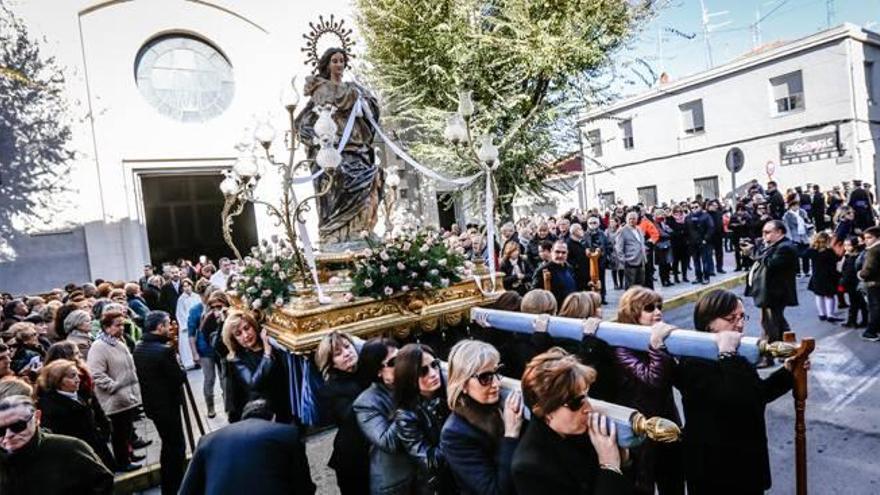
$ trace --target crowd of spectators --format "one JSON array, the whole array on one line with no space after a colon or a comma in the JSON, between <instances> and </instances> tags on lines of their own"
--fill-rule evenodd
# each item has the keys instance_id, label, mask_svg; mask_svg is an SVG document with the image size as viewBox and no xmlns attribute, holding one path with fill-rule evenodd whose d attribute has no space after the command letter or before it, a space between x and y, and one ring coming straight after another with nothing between
<instances>
[{"instance_id":1,"label":"crowd of spectators","mask_svg":"<svg viewBox=\"0 0 880 495\"><path fill-rule=\"evenodd\" d=\"M772 181L765 189L756 183L729 208L717 200L696 199L651 207L615 207L502 225L497 245L506 290L494 305L501 309L538 315L531 337L491 330L485 320L473 322L447 338L400 342L380 337L364 342L341 332L325 335L312 359L324 382L315 395L325 423L338 427L329 464L342 494L553 493L684 494L762 493L771 486L763 407L792 388L792 361L765 360L760 366L780 366L765 379L736 351L747 320L740 296L719 289L707 293L696 303L693 328L713 334L720 351L716 360L671 357L663 341L677 329L663 322L663 297L652 286L708 282L724 269L724 250L735 252L735 271L749 271L746 293L761 309L761 324L767 339L778 340L787 328L783 308L797 303L796 276L809 277L819 319L836 324L838 310L850 306L845 326L864 327L865 340L880 341L880 236L872 193L856 180L851 189L780 192ZM191 494L249 490L258 478L262 493L314 492L300 424L290 407L291 370L253 314L232 308L225 290L236 265L225 258L216 265L205 259L146 268L137 283L98 281L23 297L4 294L0 357L0 493L112 493L113 475L138 470L149 440L138 437L133 426L147 417L155 426L161 445L162 492ZM589 399L612 401L684 425L684 442L670 445L650 443L629 450L617 448L614 424L592 410ZM230 424L202 438L187 469L181 411L187 369L202 373L207 417L225 414ZM647 352L611 347L595 336L609 289L624 291L617 308L617 321L651 328L651 344ZM490 261L480 229L455 227L445 234L448 243L473 261ZM583 319L582 341L556 341L545 332L550 314ZM672 398L674 388L682 394L683 416ZM598 278L590 274L590 263L598 263ZM504 377L521 383L501 387ZM223 401L215 401L218 380Z\"/></svg>"}]
</instances>

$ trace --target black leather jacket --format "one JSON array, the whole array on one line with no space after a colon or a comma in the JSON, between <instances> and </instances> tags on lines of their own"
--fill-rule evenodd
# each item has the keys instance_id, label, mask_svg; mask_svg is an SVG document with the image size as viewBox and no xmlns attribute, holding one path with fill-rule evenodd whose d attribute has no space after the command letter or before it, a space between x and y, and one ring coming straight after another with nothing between
<instances>
[{"instance_id":1,"label":"black leather jacket","mask_svg":"<svg viewBox=\"0 0 880 495\"><path fill-rule=\"evenodd\" d=\"M388 495L409 494L415 478L416 465L402 449L394 420L395 409L394 400L390 389L379 383L374 383L360 394L353 404L353 408L359 426L370 444L369 452L370 466L370 493Z\"/></svg>"},{"instance_id":2,"label":"black leather jacket","mask_svg":"<svg viewBox=\"0 0 880 495\"><path fill-rule=\"evenodd\" d=\"M400 408L396 411L394 421L401 447L416 463L418 467L417 480L418 493L427 494L447 493L451 483L451 475L445 462L444 456L440 447L440 438L442 427L450 413L443 393L429 400L419 399L418 403L411 409Z\"/></svg>"}]
</instances>

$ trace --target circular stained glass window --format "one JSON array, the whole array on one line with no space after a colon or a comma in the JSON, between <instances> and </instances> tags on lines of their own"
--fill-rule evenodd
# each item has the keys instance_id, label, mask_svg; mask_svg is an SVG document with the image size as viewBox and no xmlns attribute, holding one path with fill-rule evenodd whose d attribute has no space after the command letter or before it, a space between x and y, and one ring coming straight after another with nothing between
<instances>
[{"instance_id":1,"label":"circular stained glass window","mask_svg":"<svg viewBox=\"0 0 880 495\"><path fill-rule=\"evenodd\" d=\"M172 34L153 39L140 50L135 61L135 73L136 83L143 97L161 114L181 122L205 122L221 114L230 104L234 95L234 83L232 67L227 58L216 48L204 40L190 35Z\"/></svg>"}]
</instances>

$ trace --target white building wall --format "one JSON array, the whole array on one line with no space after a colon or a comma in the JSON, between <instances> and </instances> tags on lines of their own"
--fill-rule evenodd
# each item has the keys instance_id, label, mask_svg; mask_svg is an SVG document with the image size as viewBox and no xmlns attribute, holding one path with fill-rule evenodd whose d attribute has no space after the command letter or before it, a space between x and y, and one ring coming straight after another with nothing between
<instances>
[{"instance_id":1,"label":"white building wall","mask_svg":"<svg viewBox=\"0 0 880 495\"><path fill-rule=\"evenodd\" d=\"M767 181L766 164L771 160L775 165L774 178L784 187L814 183L827 186L856 177L874 183L874 144L868 121L878 122L878 107L867 107L864 68L865 52L878 60L876 70L880 70L878 49L847 37L837 37L819 45L751 66L736 61L694 78L703 82L678 88L672 82L656 91L653 98L636 98L596 112L581 125L583 134L597 128L601 130L603 155L595 159L613 170L612 174L588 161L591 207L600 191L613 191L627 203L637 202L637 187L657 185L658 201L683 200L694 195L694 178L718 176L721 195L731 191L730 175L724 166L725 153L733 146L739 146L745 153L745 167L737 176L738 186L752 179ZM845 154L842 158L779 166L779 142L837 130ZM799 70L802 74L805 109L782 115L776 113L769 79ZM702 98L706 132L696 135L684 135L679 105ZM634 149L624 150L619 121L632 118ZM737 63L743 68L737 72L729 72ZM856 132L853 122L855 115L860 121ZM591 148L585 143L587 155Z\"/></svg>"},{"instance_id":2,"label":"white building wall","mask_svg":"<svg viewBox=\"0 0 880 495\"><path fill-rule=\"evenodd\" d=\"M70 208L58 216L57 225L38 226L35 231L84 230L90 278L125 279L136 277L149 256L140 184L141 173L189 173L200 170L215 173L232 164L236 155L234 148L246 127L252 127L253 118L269 113L278 132L271 152L286 162L287 152L282 143L288 117L279 100L281 87L296 73L300 87L312 67L304 65L303 34L309 32L308 22L333 14L346 20L347 27L353 27L352 11L348 0L313 2L282 0L64 0L30 0L13 3L13 10L23 18L34 38L45 38L44 54L55 56L67 75L66 95L73 104L73 147L78 153L70 179ZM135 57L146 42L159 35L174 32L189 33L213 43L231 61L235 82L235 96L224 113L205 123L181 123L162 116L142 97L135 83ZM3 287L10 290L42 290L70 281L29 255L26 260L31 269L0 265L0 275L16 273L15 278L3 277ZM259 236L275 233L274 223L260 206L256 210ZM260 193L271 199L279 194L278 178L268 174L260 184ZM301 198L311 193L309 185L297 190ZM310 230L316 231L316 218L309 218ZM18 251L28 251L27 241L17 246ZM328 37L320 50L334 45Z\"/></svg>"}]
</instances>

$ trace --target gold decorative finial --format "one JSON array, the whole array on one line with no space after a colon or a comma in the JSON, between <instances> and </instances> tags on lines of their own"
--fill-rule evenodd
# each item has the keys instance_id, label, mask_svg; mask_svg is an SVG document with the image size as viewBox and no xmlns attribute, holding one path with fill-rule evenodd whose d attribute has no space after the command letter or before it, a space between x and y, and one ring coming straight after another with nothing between
<instances>
[{"instance_id":1,"label":"gold decorative finial","mask_svg":"<svg viewBox=\"0 0 880 495\"><path fill-rule=\"evenodd\" d=\"M334 15L330 14L329 22L324 20L323 16L319 16L319 22L316 24L312 22L309 23L311 30L308 34L302 34L307 41L306 46L301 49L308 54L308 56L305 63L316 67L318 63L320 55L318 53L318 43L321 37L328 34L335 35L339 40L340 47L344 50L349 58L353 58L352 48L355 43L352 39L352 29L344 27L344 20L335 20Z\"/></svg>"},{"instance_id":2,"label":"gold decorative finial","mask_svg":"<svg viewBox=\"0 0 880 495\"><path fill-rule=\"evenodd\" d=\"M766 355L774 357L785 358L790 357L795 355L798 349L798 344L789 342L779 341L770 343L765 340L759 341L759 350L762 355Z\"/></svg>"},{"instance_id":3,"label":"gold decorative finial","mask_svg":"<svg viewBox=\"0 0 880 495\"><path fill-rule=\"evenodd\" d=\"M632 421L633 432L637 435L641 436L643 435L654 441L662 443L670 443L678 441L681 436L681 431L678 425L672 421L661 417L656 417L646 418L642 413L634 413Z\"/></svg>"}]
</instances>

